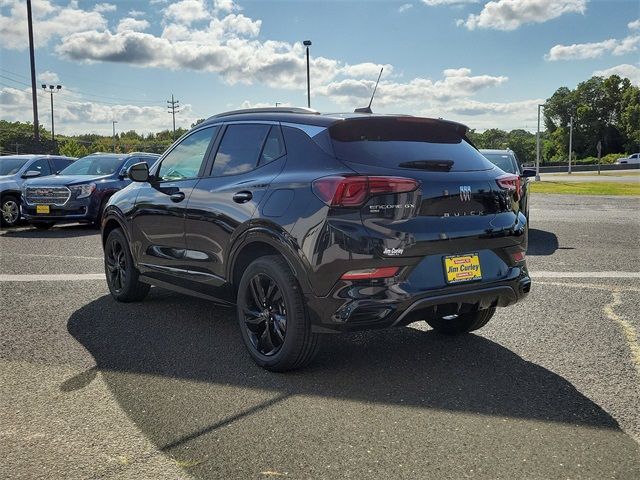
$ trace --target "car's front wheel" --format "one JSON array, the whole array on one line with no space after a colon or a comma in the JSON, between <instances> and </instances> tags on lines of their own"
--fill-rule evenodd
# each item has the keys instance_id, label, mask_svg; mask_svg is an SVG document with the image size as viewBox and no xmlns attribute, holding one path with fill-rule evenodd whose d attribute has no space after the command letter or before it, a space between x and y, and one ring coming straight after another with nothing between
<instances>
[{"instance_id":1,"label":"car's front wheel","mask_svg":"<svg viewBox=\"0 0 640 480\"><path fill-rule=\"evenodd\" d=\"M150 289L150 285L143 283L139 281L139 273L134 264L126 238L123 232L119 229L114 229L108 236L106 241L104 250L105 260L105 270L108 287L112 296L119 302L131 302L143 300L147 295Z\"/></svg>"},{"instance_id":2,"label":"car's front wheel","mask_svg":"<svg viewBox=\"0 0 640 480\"><path fill-rule=\"evenodd\" d=\"M426 321L433 329L440 333L454 335L466 333L482 328L491 319L495 312L495 307L483 310L460 314L456 316L451 316L428 319Z\"/></svg>"},{"instance_id":3,"label":"car's front wheel","mask_svg":"<svg viewBox=\"0 0 640 480\"><path fill-rule=\"evenodd\" d=\"M319 334L313 333L299 284L285 260L278 256L266 256L253 261L242 275L237 294L237 311L240 329L245 344L254 361L263 368L273 371L281 372L301 368L308 364L318 351Z\"/></svg>"},{"instance_id":4,"label":"car's front wheel","mask_svg":"<svg viewBox=\"0 0 640 480\"><path fill-rule=\"evenodd\" d=\"M13 195L3 195L0 201L1 222L3 226L10 227L16 226L20 218L19 199Z\"/></svg>"}]
</instances>

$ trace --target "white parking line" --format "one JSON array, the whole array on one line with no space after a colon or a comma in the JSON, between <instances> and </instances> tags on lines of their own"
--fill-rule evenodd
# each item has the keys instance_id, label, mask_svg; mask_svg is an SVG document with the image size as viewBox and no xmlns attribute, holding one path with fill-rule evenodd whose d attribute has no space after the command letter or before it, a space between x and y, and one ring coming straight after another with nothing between
<instances>
[{"instance_id":1,"label":"white parking line","mask_svg":"<svg viewBox=\"0 0 640 480\"><path fill-rule=\"evenodd\" d=\"M26 282L49 281L68 281L91 280L105 280L105 273L92 273L90 274L14 274L0 274L0 282Z\"/></svg>"},{"instance_id":2,"label":"white parking line","mask_svg":"<svg viewBox=\"0 0 640 480\"><path fill-rule=\"evenodd\" d=\"M586 272L568 272L546 271L529 272L534 279L537 278L636 278L640 279L640 272L616 271Z\"/></svg>"}]
</instances>

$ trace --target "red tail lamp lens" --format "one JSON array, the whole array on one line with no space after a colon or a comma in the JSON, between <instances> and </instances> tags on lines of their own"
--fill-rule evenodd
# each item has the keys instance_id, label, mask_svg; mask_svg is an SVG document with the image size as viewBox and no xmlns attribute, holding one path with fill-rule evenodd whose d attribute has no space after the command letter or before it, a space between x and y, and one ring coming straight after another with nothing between
<instances>
[{"instance_id":1,"label":"red tail lamp lens","mask_svg":"<svg viewBox=\"0 0 640 480\"><path fill-rule=\"evenodd\" d=\"M519 252L516 252L511 255L514 262L518 263L524 261L526 257L525 252L521 252L523 251Z\"/></svg>"},{"instance_id":2,"label":"red tail lamp lens","mask_svg":"<svg viewBox=\"0 0 640 480\"><path fill-rule=\"evenodd\" d=\"M495 180L501 188L514 192L516 200L520 198L521 194L521 180L519 176L511 174L506 174Z\"/></svg>"},{"instance_id":3,"label":"red tail lamp lens","mask_svg":"<svg viewBox=\"0 0 640 480\"><path fill-rule=\"evenodd\" d=\"M367 280L372 279L387 278L395 276L400 268L401 267L383 267L379 268L375 268L356 270L349 271L342 275L342 280Z\"/></svg>"},{"instance_id":4,"label":"red tail lamp lens","mask_svg":"<svg viewBox=\"0 0 640 480\"><path fill-rule=\"evenodd\" d=\"M348 207L362 206L371 196L386 194L403 193L415 190L418 186L418 182L412 179L400 177L358 176L331 176L318 179L313 182L312 187L314 192L322 201L331 206Z\"/></svg>"}]
</instances>

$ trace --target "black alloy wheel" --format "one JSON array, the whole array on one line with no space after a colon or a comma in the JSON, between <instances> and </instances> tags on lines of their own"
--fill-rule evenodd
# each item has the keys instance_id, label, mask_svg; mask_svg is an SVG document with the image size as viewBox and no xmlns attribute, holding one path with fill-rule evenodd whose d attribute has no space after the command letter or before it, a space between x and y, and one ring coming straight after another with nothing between
<instances>
[{"instance_id":1,"label":"black alloy wheel","mask_svg":"<svg viewBox=\"0 0 640 480\"><path fill-rule=\"evenodd\" d=\"M106 246L105 253L105 259L107 274L107 281L116 293L120 293L124 287L127 275L127 265L124 247L121 243L119 238L111 238Z\"/></svg>"},{"instance_id":2,"label":"black alloy wheel","mask_svg":"<svg viewBox=\"0 0 640 480\"><path fill-rule=\"evenodd\" d=\"M245 292L245 305L243 309L244 317L244 328L251 343L256 350L263 355L268 356L276 354L284 344L287 327L287 311L283 295L275 280L266 274L260 273L252 277Z\"/></svg>"},{"instance_id":3,"label":"black alloy wheel","mask_svg":"<svg viewBox=\"0 0 640 480\"><path fill-rule=\"evenodd\" d=\"M115 229L108 236L104 246L105 262L105 272L108 286L111 294L117 301L124 302L130 302L139 301L145 298L150 289L150 285L139 281L139 273L134 264L125 235L120 229Z\"/></svg>"}]
</instances>

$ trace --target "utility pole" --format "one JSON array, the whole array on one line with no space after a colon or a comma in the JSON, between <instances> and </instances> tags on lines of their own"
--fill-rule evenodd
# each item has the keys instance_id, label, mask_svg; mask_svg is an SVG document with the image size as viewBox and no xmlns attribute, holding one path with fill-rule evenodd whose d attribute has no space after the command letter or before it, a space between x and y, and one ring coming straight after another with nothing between
<instances>
[{"instance_id":1,"label":"utility pole","mask_svg":"<svg viewBox=\"0 0 640 480\"><path fill-rule=\"evenodd\" d=\"M572 140L573 120L573 116L571 116L570 119L570 125L569 146L569 151L568 170L568 174L571 174L571 170L572 150Z\"/></svg>"},{"instance_id":2,"label":"utility pole","mask_svg":"<svg viewBox=\"0 0 640 480\"><path fill-rule=\"evenodd\" d=\"M35 63L33 32L33 26L32 13L31 0L26 0L27 9L28 27L29 47L30 57L31 79L34 126L34 139L36 143L40 143L39 127L36 84Z\"/></svg>"},{"instance_id":3,"label":"utility pole","mask_svg":"<svg viewBox=\"0 0 640 480\"><path fill-rule=\"evenodd\" d=\"M167 100L169 110L168 113L172 114L173 120L173 139L175 142L175 133L176 129L175 124L175 114L180 111L179 110L179 100L175 100L173 95L172 93L171 100Z\"/></svg>"},{"instance_id":4,"label":"utility pole","mask_svg":"<svg viewBox=\"0 0 640 480\"><path fill-rule=\"evenodd\" d=\"M53 94L59 92L62 87L61 85L56 85L55 88L53 84L48 86L49 90L47 90L47 86L46 84L42 84L42 88L43 88L45 92L49 91L51 98L51 127L52 131L51 136L52 141L55 141L54 136L54 113L53 98Z\"/></svg>"},{"instance_id":5,"label":"utility pole","mask_svg":"<svg viewBox=\"0 0 640 480\"><path fill-rule=\"evenodd\" d=\"M116 121L114 120L112 121L113 133L113 151L115 154L116 150L116 145L115 128L115 124L119 122Z\"/></svg>"},{"instance_id":6,"label":"utility pole","mask_svg":"<svg viewBox=\"0 0 640 480\"><path fill-rule=\"evenodd\" d=\"M537 131L536 136L536 173L535 180L540 182L540 109L544 106L538 103Z\"/></svg>"},{"instance_id":7,"label":"utility pole","mask_svg":"<svg viewBox=\"0 0 640 480\"><path fill-rule=\"evenodd\" d=\"M311 106L310 99L310 55L309 48L312 44L313 43L309 40L304 40L303 44L306 48L306 58L307 80L307 90L308 108L312 107Z\"/></svg>"}]
</instances>

